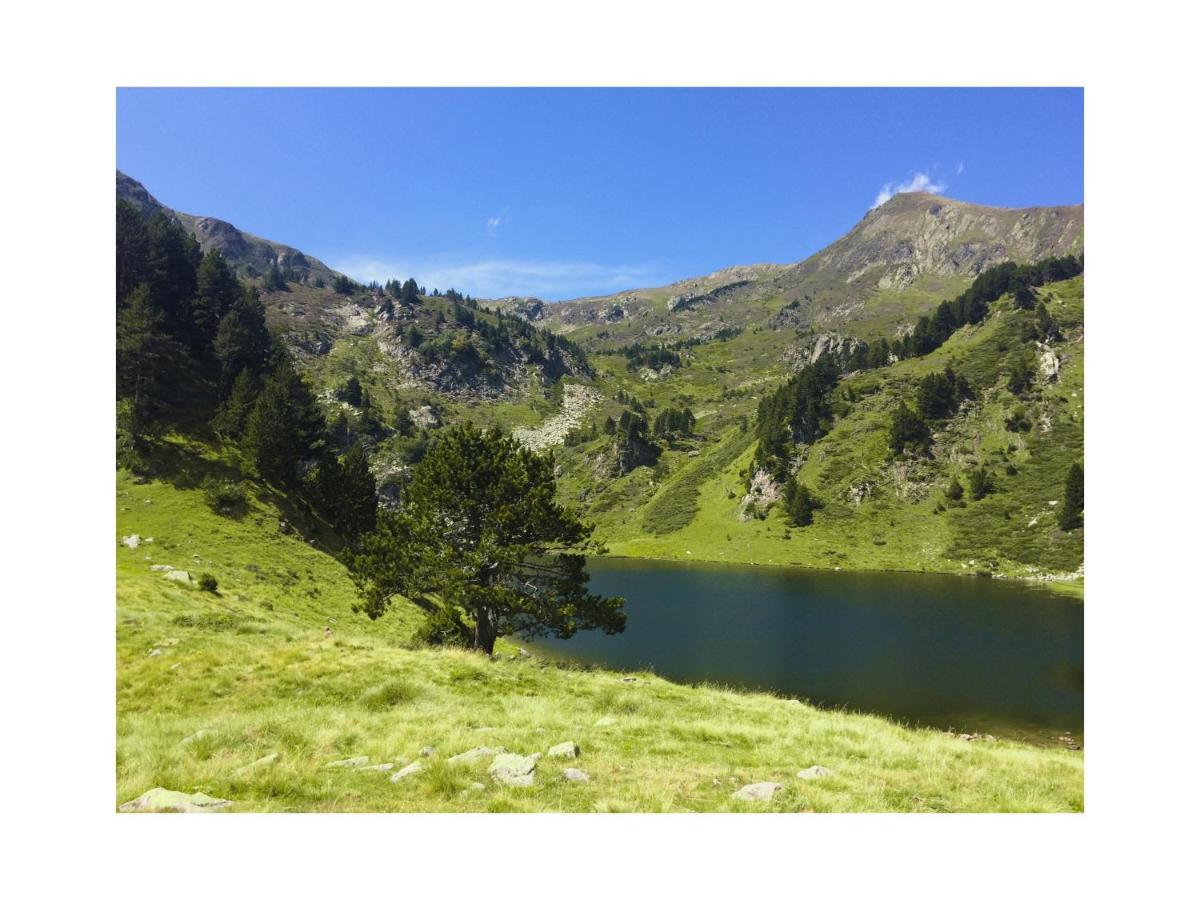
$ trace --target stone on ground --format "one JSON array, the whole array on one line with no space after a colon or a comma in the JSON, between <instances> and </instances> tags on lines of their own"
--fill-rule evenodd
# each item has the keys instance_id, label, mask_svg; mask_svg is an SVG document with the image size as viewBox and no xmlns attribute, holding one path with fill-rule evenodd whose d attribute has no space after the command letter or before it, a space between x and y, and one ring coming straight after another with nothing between
<instances>
[{"instance_id":1,"label":"stone on ground","mask_svg":"<svg viewBox=\"0 0 1200 900\"><path fill-rule=\"evenodd\" d=\"M277 751L239 768L236 774L245 774L262 767L273 765L279 761L280 755Z\"/></svg>"},{"instance_id":2,"label":"stone on ground","mask_svg":"<svg viewBox=\"0 0 1200 900\"><path fill-rule=\"evenodd\" d=\"M423 764L418 761L410 764L399 770L391 776L391 782L396 783L412 775L420 773L424 768Z\"/></svg>"},{"instance_id":3,"label":"stone on ground","mask_svg":"<svg viewBox=\"0 0 1200 900\"><path fill-rule=\"evenodd\" d=\"M369 763L369 756L359 756L340 760L332 761L326 764L323 768L356 768L364 766Z\"/></svg>"},{"instance_id":4,"label":"stone on ground","mask_svg":"<svg viewBox=\"0 0 1200 900\"><path fill-rule=\"evenodd\" d=\"M617 724L617 719L605 716L598 720L594 723L594 727L601 727L599 728L608 727Z\"/></svg>"},{"instance_id":5,"label":"stone on ground","mask_svg":"<svg viewBox=\"0 0 1200 900\"><path fill-rule=\"evenodd\" d=\"M419 752L420 757L429 757L433 755L437 750L432 746L424 746Z\"/></svg>"},{"instance_id":6,"label":"stone on ground","mask_svg":"<svg viewBox=\"0 0 1200 900\"><path fill-rule=\"evenodd\" d=\"M495 756L505 752L505 748L501 747L492 748L480 746L448 758L448 762L453 763L457 763L472 762L476 760Z\"/></svg>"},{"instance_id":7,"label":"stone on ground","mask_svg":"<svg viewBox=\"0 0 1200 900\"><path fill-rule=\"evenodd\" d=\"M190 584L192 580L190 574L187 570L180 570L175 569L165 573L164 578L172 581L186 584Z\"/></svg>"},{"instance_id":8,"label":"stone on ground","mask_svg":"<svg viewBox=\"0 0 1200 900\"><path fill-rule=\"evenodd\" d=\"M571 782L585 783L591 780L588 774L576 768L566 768L563 773L564 779Z\"/></svg>"},{"instance_id":9,"label":"stone on ground","mask_svg":"<svg viewBox=\"0 0 1200 900\"><path fill-rule=\"evenodd\" d=\"M358 771L367 771L390 772L396 765L392 763L380 763L382 764L371 765L360 767Z\"/></svg>"},{"instance_id":10,"label":"stone on ground","mask_svg":"<svg viewBox=\"0 0 1200 900\"><path fill-rule=\"evenodd\" d=\"M196 732L184 738L180 742L180 746L185 746L193 742L215 733L214 729L201 729Z\"/></svg>"},{"instance_id":11,"label":"stone on ground","mask_svg":"<svg viewBox=\"0 0 1200 900\"><path fill-rule=\"evenodd\" d=\"M137 798L120 806L119 812L161 812L206 813L226 808L232 805L232 801L213 797L200 793L189 794L160 787L155 787Z\"/></svg>"},{"instance_id":12,"label":"stone on ground","mask_svg":"<svg viewBox=\"0 0 1200 900\"><path fill-rule=\"evenodd\" d=\"M579 756L581 752L578 744L572 741L567 741L558 744L550 748L547 752L548 758L575 758Z\"/></svg>"},{"instance_id":13,"label":"stone on ground","mask_svg":"<svg viewBox=\"0 0 1200 900\"><path fill-rule=\"evenodd\" d=\"M169 572L174 571L174 566L163 564L154 564L149 567L150 571L155 572Z\"/></svg>"},{"instance_id":14,"label":"stone on ground","mask_svg":"<svg viewBox=\"0 0 1200 900\"><path fill-rule=\"evenodd\" d=\"M541 754L537 753L527 756L509 753L501 753L496 756L489 768L489 773L495 781L512 787L533 787L534 779L533 773Z\"/></svg>"},{"instance_id":15,"label":"stone on ground","mask_svg":"<svg viewBox=\"0 0 1200 900\"><path fill-rule=\"evenodd\" d=\"M772 799L775 793L783 787L781 783L767 782L760 782L747 785L741 788L732 795L732 799L747 801L768 801Z\"/></svg>"},{"instance_id":16,"label":"stone on ground","mask_svg":"<svg viewBox=\"0 0 1200 900\"><path fill-rule=\"evenodd\" d=\"M139 535L135 534L125 536L120 539L121 544L131 549L137 549L142 541Z\"/></svg>"},{"instance_id":17,"label":"stone on ground","mask_svg":"<svg viewBox=\"0 0 1200 900\"><path fill-rule=\"evenodd\" d=\"M808 780L823 778L833 774L832 770L820 765L814 765L797 773L797 777L801 779Z\"/></svg>"}]
</instances>

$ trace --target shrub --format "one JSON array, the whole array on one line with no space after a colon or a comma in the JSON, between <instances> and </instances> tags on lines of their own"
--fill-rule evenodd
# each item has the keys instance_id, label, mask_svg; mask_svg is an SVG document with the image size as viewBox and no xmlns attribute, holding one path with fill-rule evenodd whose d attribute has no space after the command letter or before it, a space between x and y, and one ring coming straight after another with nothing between
<instances>
[{"instance_id":1,"label":"shrub","mask_svg":"<svg viewBox=\"0 0 1200 900\"><path fill-rule=\"evenodd\" d=\"M981 467L971 472L969 478L970 495L972 500L980 500L992 492L994 488L994 485L990 474L987 469Z\"/></svg>"},{"instance_id":2,"label":"shrub","mask_svg":"<svg viewBox=\"0 0 1200 900\"><path fill-rule=\"evenodd\" d=\"M210 573L205 572L199 576L198 583L200 590L215 594L217 593L218 585L217 579Z\"/></svg>"},{"instance_id":3,"label":"shrub","mask_svg":"<svg viewBox=\"0 0 1200 900\"><path fill-rule=\"evenodd\" d=\"M954 501L960 500L964 492L962 485L957 478L953 478L945 491L945 495L947 499Z\"/></svg>"},{"instance_id":4,"label":"shrub","mask_svg":"<svg viewBox=\"0 0 1200 900\"><path fill-rule=\"evenodd\" d=\"M233 518L239 518L246 513L248 505L247 494L245 488L241 483L226 479L221 479L210 476L203 481L203 492L206 502L213 511L220 515Z\"/></svg>"}]
</instances>

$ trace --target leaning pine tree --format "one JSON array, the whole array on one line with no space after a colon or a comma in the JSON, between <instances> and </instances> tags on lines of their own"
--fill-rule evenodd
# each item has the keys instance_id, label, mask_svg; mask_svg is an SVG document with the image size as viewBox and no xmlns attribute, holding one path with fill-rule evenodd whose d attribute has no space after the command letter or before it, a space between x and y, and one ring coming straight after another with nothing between
<instances>
[{"instance_id":1,"label":"leaning pine tree","mask_svg":"<svg viewBox=\"0 0 1200 900\"><path fill-rule=\"evenodd\" d=\"M598 596L587 591L586 555L603 551L592 538L593 528L557 502L552 455L537 455L496 431L482 431L467 423L447 430L415 468L400 510L380 513L376 530L364 537L359 551L350 557L350 566L364 598L358 609L374 619L382 615L398 594L431 613L444 610L473 622L472 648L491 655L498 635L571 637L578 629L601 629L610 635L624 630L623 598Z\"/></svg>"}]
</instances>

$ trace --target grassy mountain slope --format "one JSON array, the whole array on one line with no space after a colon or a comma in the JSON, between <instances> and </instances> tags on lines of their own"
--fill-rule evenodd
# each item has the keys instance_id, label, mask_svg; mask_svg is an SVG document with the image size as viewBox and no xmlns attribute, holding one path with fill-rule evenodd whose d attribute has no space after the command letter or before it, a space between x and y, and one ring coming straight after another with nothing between
<instances>
[{"instance_id":1,"label":"grassy mountain slope","mask_svg":"<svg viewBox=\"0 0 1200 900\"><path fill-rule=\"evenodd\" d=\"M376 623L351 612L354 588L341 565L320 549L323 535L280 531L280 518L303 527L283 496L256 486L244 517L232 520L211 512L196 485L201 475L231 468L237 460L201 441L169 437L174 463L151 481L118 474L116 537L140 536L139 547L117 547L117 804L157 786L231 799L234 811L631 811L778 810L1068 811L1082 809L1082 756L1063 749L960 739L938 732L906 729L880 718L821 710L772 696L676 685L644 672L630 683L615 673L574 668L514 654L510 645L495 660L459 651L409 648L417 617L401 605ZM580 743L579 760L540 760L533 789L493 785L484 764L451 765L447 757L483 744L532 754L569 739ZM423 771L393 785L386 772L324 768L331 761L367 754L372 764L413 762L425 745L437 748ZM768 805L731 800L737 787L766 779L786 786ZM218 578L218 595L169 579L154 565L211 573ZM818 781L800 781L795 772L812 765L828 766L835 774ZM587 771L590 783L568 783L561 774L568 764Z\"/></svg>"},{"instance_id":2,"label":"grassy mountain slope","mask_svg":"<svg viewBox=\"0 0 1200 900\"><path fill-rule=\"evenodd\" d=\"M965 329L930 356L847 377L833 431L809 449L800 477L826 503L810 528L789 528L778 509L762 519L744 515L756 410L760 400L823 349L859 340L894 339L939 302L956 296L982 268L1004 259L1025 261L1082 249L1082 207L996 210L925 194L901 194L869 213L841 239L799 264L740 266L664 287L553 304L526 297L484 302L470 310L444 296L422 296L416 304L389 303L386 294L357 286L342 295L312 272L262 297L271 330L281 337L314 384L329 417L361 421L363 412L337 400L337 392L353 375L367 390L382 430L369 437L375 471L386 480L403 479L416 439L395 434L396 421L411 417L429 435L438 425L464 419L505 429L556 448L564 498L583 507L614 552L632 555L815 566L973 572L1025 577L1064 577L1080 570L1083 537L1056 531L1053 515L1067 467L1082 456L1083 279L1041 290L1067 339L1040 349L1027 337L1029 315L1000 300L985 323ZM886 451L886 422L899 399L911 401L919 376L951 364L969 377L980 398L944 427L928 462L892 463ZM691 408L697 418L694 436L666 443L656 463L616 477L605 467L612 443L599 426L629 407L619 396L637 397L651 419L664 408ZM1018 355L1051 353L1062 367L1056 378L1039 377L1033 397L1018 401L1003 388L1008 371ZM984 500L947 507L944 486L981 465L994 472L997 490ZM674 348L680 363L655 367L631 363L624 354L636 345ZM147 208L158 205L140 184L118 175L118 192ZM1034 426L1030 432L1009 432L1004 424L1020 406ZM566 448L560 444L569 429L599 435ZM568 336L571 342L550 349L544 329ZM531 340L512 330L526 321L537 328Z\"/></svg>"}]
</instances>

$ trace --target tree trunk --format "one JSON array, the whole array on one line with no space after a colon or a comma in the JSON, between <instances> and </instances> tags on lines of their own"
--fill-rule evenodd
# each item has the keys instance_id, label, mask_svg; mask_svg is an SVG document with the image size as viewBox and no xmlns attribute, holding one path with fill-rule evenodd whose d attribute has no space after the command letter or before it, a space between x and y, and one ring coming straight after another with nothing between
<instances>
[{"instance_id":1,"label":"tree trunk","mask_svg":"<svg viewBox=\"0 0 1200 900\"><path fill-rule=\"evenodd\" d=\"M485 653L490 656L493 652L495 642L497 635L497 624L495 611L489 607L482 607L477 612L475 622L474 649Z\"/></svg>"}]
</instances>

